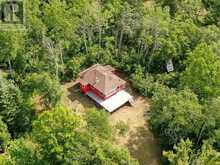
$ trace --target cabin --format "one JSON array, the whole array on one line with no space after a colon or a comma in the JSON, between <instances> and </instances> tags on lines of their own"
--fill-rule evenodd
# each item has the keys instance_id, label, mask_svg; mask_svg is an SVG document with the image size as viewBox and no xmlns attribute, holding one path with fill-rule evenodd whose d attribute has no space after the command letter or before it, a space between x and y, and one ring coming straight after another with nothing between
<instances>
[{"instance_id":1,"label":"cabin","mask_svg":"<svg viewBox=\"0 0 220 165\"><path fill-rule=\"evenodd\" d=\"M115 69L109 65L105 65L105 66L98 64L96 64L80 73L80 77L79 81L80 83L80 88L83 93L88 96L108 111L111 112L115 111L117 109L123 105L128 102L131 102L133 98L130 94L125 91L126 83L127 82L122 79L116 75L116 69Z\"/></svg>"}]
</instances>

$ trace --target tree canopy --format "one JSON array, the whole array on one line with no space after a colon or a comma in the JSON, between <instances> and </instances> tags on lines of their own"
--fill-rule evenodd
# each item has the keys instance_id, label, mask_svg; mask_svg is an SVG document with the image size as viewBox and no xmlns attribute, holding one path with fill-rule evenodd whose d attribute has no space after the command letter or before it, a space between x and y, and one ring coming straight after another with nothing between
<instances>
[{"instance_id":1,"label":"tree canopy","mask_svg":"<svg viewBox=\"0 0 220 165\"><path fill-rule=\"evenodd\" d=\"M93 129L97 134L92 133L89 128L84 126L84 122L87 122L75 113L63 107L58 107L51 112L46 112L39 116L37 120L33 122L33 129L31 134L27 137L16 140L11 144L6 155L5 161L9 163L19 164L88 164L100 164L100 165L105 163L110 164L138 164L130 155L126 149L121 149L116 146L112 145L109 140L104 140L107 138L99 136L103 132L98 127L96 130L95 126ZM92 114L94 115L100 116L104 114L96 111L96 114ZM104 122L107 123L107 119L103 119ZM98 120L97 118L94 120Z\"/></svg>"},{"instance_id":2,"label":"tree canopy","mask_svg":"<svg viewBox=\"0 0 220 165\"><path fill-rule=\"evenodd\" d=\"M199 95L201 98L216 97L220 95L220 85L220 63L219 58L215 53L210 46L204 44L200 45L191 53L191 55L190 53L186 61L186 69L183 73L181 81L183 85L188 87L192 89L195 93Z\"/></svg>"},{"instance_id":3,"label":"tree canopy","mask_svg":"<svg viewBox=\"0 0 220 165\"><path fill-rule=\"evenodd\" d=\"M220 47L220 0L214 0L64 0L33 0L24 4L25 18L24 29L20 29L14 24L8 29L2 28L0 20L0 164L121 164L138 164L126 148L115 146L114 135L114 129L108 121L108 115L95 109L86 108L87 113L72 112L64 100L67 96L63 89L63 85L68 82L77 79L81 71L96 63L111 65L122 72L139 94L150 99L150 106L146 114L146 121L160 144L161 149L164 153L161 164L216 164L220 150ZM168 69L172 64L173 72Z\"/></svg>"}]
</instances>

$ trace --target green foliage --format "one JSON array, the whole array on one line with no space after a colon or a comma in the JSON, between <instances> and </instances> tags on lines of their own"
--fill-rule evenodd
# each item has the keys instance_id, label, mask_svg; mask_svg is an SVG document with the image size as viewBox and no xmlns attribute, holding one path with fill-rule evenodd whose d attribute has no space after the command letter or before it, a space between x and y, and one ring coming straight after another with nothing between
<instances>
[{"instance_id":1,"label":"green foliage","mask_svg":"<svg viewBox=\"0 0 220 165\"><path fill-rule=\"evenodd\" d=\"M6 125L2 120L0 116L0 133L1 131L0 138L0 152L4 152L5 149L9 142L10 136Z\"/></svg>"},{"instance_id":2,"label":"green foliage","mask_svg":"<svg viewBox=\"0 0 220 165\"><path fill-rule=\"evenodd\" d=\"M207 122L208 130L207 135L208 133L209 137L213 137L215 141L214 145L219 151L220 147L220 140L219 142L220 136L220 105L220 97L219 97L211 100L206 106L205 110L205 114L207 118Z\"/></svg>"},{"instance_id":3,"label":"green foliage","mask_svg":"<svg viewBox=\"0 0 220 165\"><path fill-rule=\"evenodd\" d=\"M195 140L199 133L200 129L202 126L202 122L204 119L202 112L202 107L199 103L197 98L195 94L188 90L178 91L180 92L174 92L173 90L167 91L168 90L163 90L156 93L153 97L153 105L150 107L151 111L151 115L150 122L154 131L163 139L162 143L164 146L176 144L181 138L185 138L189 137Z\"/></svg>"},{"instance_id":4,"label":"green foliage","mask_svg":"<svg viewBox=\"0 0 220 165\"><path fill-rule=\"evenodd\" d=\"M171 165L173 164L178 165L189 165L190 157L193 151L192 150L192 142L188 139L185 141L181 139L180 143L178 143L178 144L174 146L175 154L173 151L167 152L163 152L163 155L168 158L169 161Z\"/></svg>"},{"instance_id":5,"label":"green foliage","mask_svg":"<svg viewBox=\"0 0 220 165\"><path fill-rule=\"evenodd\" d=\"M105 113L90 110L78 124L78 116L69 112L64 108L56 108L55 112L44 112L35 123L33 132L30 132L34 115L32 104L39 99L45 109L52 109L59 104L62 94L62 89L59 81L68 81L76 78L81 70L96 63L109 64L125 72L130 78L133 85L144 97L153 97L150 115L151 127L155 134L159 136L163 145L171 147L182 139L189 139L193 142L185 141L177 145L178 150L170 156L169 160L174 164L192 164L192 160L199 164L209 164L205 159L214 153L212 146L219 151L220 127L219 115L220 73L219 53L220 39L219 21L220 15L219 0L157 0L153 1L135 0L46 0L34 0L26 3L26 31L0 31L0 69L9 69L8 78L15 80L13 82L0 78L0 115L11 133L12 138L22 136L24 132L28 133L27 137L21 138L12 142L7 153L0 157L0 164L56 164L136 164L136 161L132 159L127 150L117 148L111 144L111 130ZM167 74L166 63L170 58L173 62L175 71ZM213 144L205 145L201 148L203 139L213 139ZM127 129L124 124L119 124L119 129L123 132ZM198 160L194 158L196 154L200 155ZM21 92L17 86L21 87ZM73 123L77 119L77 123Z\"/></svg>"},{"instance_id":6,"label":"green foliage","mask_svg":"<svg viewBox=\"0 0 220 165\"><path fill-rule=\"evenodd\" d=\"M173 17L175 17L177 10L178 5L180 4L181 0L156 0L157 3L161 4L162 7L168 6L169 8L170 15Z\"/></svg>"},{"instance_id":7,"label":"green foliage","mask_svg":"<svg viewBox=\"0 0 220 165\"><path fill-rule=\"evenodd\" d=\"M7 61L10 70L12 70L12 61L14 61L16 57L19 53L22 53L24 46L24 34L22 32L16 31L1 31L0 36L0 62L2 63L6 63Z\"/></svg>"},{"instance_id":8,"label":"green foliage","mask_svg":"<svg viewBox=\"0 0 220 165\"><path fill-rule=\"evenodd\" d=\"M72 59L73 60L68 61L68 63L66 65L66 69L65 78L69 80L77 78L77 77L80 72L83 65L85 61L85 59L82 55L81 57L77 57Z\"/></svg>"},{"instance_id":9,"label":"green foliage","mask_svg":"<svg viewBox=\"0 0 220 165\"><path fill-rule=\"evenodd\" d=\"M75 129L79 127L81 123L80 117L79 117L74 114L69 110L62 107L59 107L55 109L54 108L53 112L46 112L40 116L38 120L33 123L33 126L32 137L36 142L40 144L42 148L41 153L43 157L43 160L49 163L65 163L73 161L74 159L70 153L73 152L74 146L73 140L75 139Z\"/></svg>"},{"instance_id":10,"label":"green foliage","mask_svg":"<svg viewBox=\"0 0 220 165\"><path fill-rule=\"evenodd\" d=\"M138 66L134 74L131 75L131 80L133 85L142 95L147 97L151 97L156 93L160 93L161 89L162 91L166 90L169 91L169 88L165 86L161 83L155 80L153 76L149 74L145 75L143 74L142 69L140 66Z\"/></svg>"},{"instance_id":11,"label":"green foliage","mask_svg":"<svg viewBox=\"0 0 220 165\"><path fill-rule=\"evenodd\" d=\"M193 164L198 165L202 164L207 165L219 164L220 162L220 153L213 149L211 144L210 143L206 141L202 146L201 150L197 153L193 150L193 146L192 142L188 139L184 141L184 140L181 139L181 140L178 144L174 146L174 150L175 152L172 151L164 152L163 153L164 156L167 157L171 165L188 165Z\"/></svg>"},{"instance_id":12,"label":"green foliage","mask_svg":"<svg viewBox=\"0 0 220 165\"><path fill-rule=\"evenodd\" d=\"M12 127L14 126L12 125L16 125L15 120L17 113L18 115L19 109L19 108L22 102L22 98L20 90L11 82L7 81L7 80L0 77L0 94L1 92L0 98L1 96L0 103L0 113L3 117L3 119L9 126L9 128Z\"/></svg>"},{"instance_id":13,"label":"green foliage","mask_svg":"<svg viewBox=\"0 0 220 165\"><path fill-rule=\"evenodd\" d=\"M178 72L171 72L173 73L168 73L160 74L156 75L155 78L159 83L164 84L164 85L169 87L172 88L177 88L179 84L179 76Z\"/></svg>"},{"instance_id":14,"label":"green foliage","mask_svg":"<svg viewBox=\"0 0 220 165\"><path fill-rule=\"evenodd\" d=\"M0 114L7 125L10 133L12 133L12 136L17 136L19 133L24 132L30 129L33 116L33 112L31 108L25 100L23 100L21 92L18 87L15 86L12 82L0 77Z\"/></svg>"},{"instance_id":15,"label":"green foliage","mask_svg":"<svg viewBox=\"0 0 220 165\"><path fill-rule=\"evenodd\" d=\"M202 98L215 97L220 95L220 63L219 59L210 46L209 46L205 44L201 44L191 53L189 55L186 61L186 69L183 73L181 80L182 85L185 86L189 87L191 89Z\"/></svg>"},{"instance_id":16,"label":"green foliage","mask_svg":"<svg viewBox=\"0 0 220 165\"><path fill-rule=\"evenodd\" d=\"M170 15L174 18L179 16L183 18L181 19L188 19L190 18L196 20L199 12L203 9L203 6L201 1L199 0L193 0L195 1L187 0L157 0L155 1L163 7L164 7L168 6L169 8Z\"/></svg>"},{"instance_id":17,"label":"green foliage","mask_svg":"<svg viewBox=\"0 0 220 165\"><path fill-rule=\"evenodd\" d=\"M100 164L98 165L107 164L111 164L115 165L117 164L122 165L126 164L133 165L138 165L139 163L131 157L127 149L121 149L117 147L114 147L108 143L103 143L105 144L100 145L97 151L97 154L95 160L95 161L90 162L93 164Z\"/></svg>"},{"instance_id":18,"label":"green foliage","mask_svg":"<svg viewBox=\"0 0 220 165\"><path fill-rule=\"evenodd\" d=\"M68 6L67 5L64 1L56 0L52 0L47 3L44 2L43 5L43 12L44 14L43 21L50 32L49 33L50 36L56 40L56 42L59 42L59 38L61 40L65 40L68 38L73 36L74 28L74 24L71 22L73 21L70 13L67 9Z\"/></svg>"},{"instance_id":19,"label":"green foliage","mask_svg":"<svg viewBox=\"0 0 220 165\"><path fill-rule=\"evenodd\" d=\"M112 129L108 121L108 115L103 111L98 111L95 109L91 109L90 111L89 109L87 113L86 111L85 119L87 123L87 128L90 132L90 133L95 135L93 136L97 136L104 139L109 139L113 136L110 135L112 134L111 129Z\"/></svg>"},{"instance_id":20,"label":"green foliage","mask_svg":"<svg viewBox=\"0 0 220 165\"><path fill-rule=\"evenodd\" d=\"M102 131L97 127L92 129L98 134L91 133L88 127L84 127L83 121L81 117L80 117L72 111L63 107L58 107L52 111L41 114L37 120L33 124L33 130L29 137L19 139L12 142L4 159L10 164L46 164L96 164L100 165L105 164L119 164L123 165L126 164L138 164L130 155L126 149L122 149L117 147L110 144L110 141L102 139L99 135ZM95 117L93 123L95 123L96 119ZM90 123L92 120L90 117Z\"/></svg>"},{"instance_id":21,"label":"green foliage","mask_svg":"<svg viewBox=\"0 0 220 165\"><path fill-rule=\"evenodd\" d=\"M46 108L50 108L56 106L60 101L62 94L62 89L60 84L57 80L52 78L48 73L45 72L40 74L35 73L27 76L23 83L23 90L27 98L37 95L41 96L43 100L43 102Z\"/></svg>"},{"instance_id":22,"label":"green foliage","mask_svg":"<svg viewBox=\"0 0 220 165\"><path fill-rule=\"evenodd\" d=\"M216 144L215 145L218 150L220 150L220 129L216 129L218 130L215 130L214 138L216 142Z\"/></svg>"},{"instance_id":23,"label":"green foliage","mask_svg":"<svg viewBox=\"0 0 220 165\"><path fill-rule=\"evenodd\" d=\"M118 131L118 134L122 136L124 136L128 133L129 129L129 125L126 123L122 121L120 121L116 123L115 127Z\"/></svg>"},{"instance_id":24,"label":"green foliage","mask_svg":"<svg viewBox=\"0 0 220 165\"><path fill-rule=\"evenodd\" d=\"M37 144L32 142L30 139L26 138L21 138L12 142L11 142L7 152L5 156L5 164L8 165L14 164L21 165L36 165L44 163L40 161L41 156L40 158L39 152L40 146Z\"/></svg>"},{"instance_id":25,"label":"green foliage","mask_svg":"<svg viewBox=\"0 0 220 165\"><path fill-rule=\"evenodd\" d=\"M207 24L215 24L220 25L220 20L219 22L220 14L220 2L217 0L202 0L205 6L208 11L208 13L206 21Z\"/></svg>"},{"instance_id":26,"label":"green foliage","mask_svg":"<svg viewBox=\"0 0 220 165\"><path fill-rule=\"evenodd\" d=\"M199 154L198 158L197 158L194 160L195 164L208 164L206 165L219 164L220 162L220 153L215 150L212 146L212 143L211 143L207 141L205 141L202 146L200 151Z\"/></svg>"},{"instance_id":27,"label":"green foliage","mask_svg":"<svg viewBox=\"0 0 220 165\"><path fill-rule=\"evenodd\" d=\"M89 66L93 64L100 63L105 64L109 64L110 62L110 64L114 63L114 62L111 56L111 52L107 49L109 48L103 49L104 48L99 48L98 45L97 45L90 47L88 50L88 54L86 55L86 59L85 64Z\"/></svg>"}]
</instances>

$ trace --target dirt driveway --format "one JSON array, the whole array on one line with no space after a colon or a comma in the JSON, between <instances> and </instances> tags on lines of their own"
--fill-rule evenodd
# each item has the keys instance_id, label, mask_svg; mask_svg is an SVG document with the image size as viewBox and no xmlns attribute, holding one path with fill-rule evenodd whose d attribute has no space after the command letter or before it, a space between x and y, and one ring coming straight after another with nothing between
<instances>
[{"instance_id":1,"label":"dirt driveway","mask_svg":"<svg viewBox=\"0 0 220 165\"><path fill-rule=\"evenodd\" d=\"M125 137L120 136L116 137L115 143L118 145L126 146L129 150L134 158L138 160L141 165L156 165L160 164L161 152L158 144L152 133L150 131L148 125L147 118L144 114L145 110L149 105L149 101L146 99L140 96L136 93L129 87L127 90L134 96L135 100L134 106L132 107L128 104L122 107L110 115L109 120L112 125L115 125L119 121L123 121L128 124L129 130ZM63 86L65 91L64 103L70 108L80 113L84 111L88 108L92 108L96 107L94 102L80 92L78 83L77 82L72 82L68 83Z\"/></svg>"}]
</instances>

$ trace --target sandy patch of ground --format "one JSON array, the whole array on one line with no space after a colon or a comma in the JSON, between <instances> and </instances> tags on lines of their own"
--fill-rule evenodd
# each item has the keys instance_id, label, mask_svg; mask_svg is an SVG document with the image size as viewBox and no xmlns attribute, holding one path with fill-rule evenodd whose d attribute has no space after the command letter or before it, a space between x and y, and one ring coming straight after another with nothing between
<instances>
[{"instance_id":1,"label":"sandy patch of ground","mask_svg":"<svg viewBox=\"0 0 220 165\"><path fill-rule=\"evenodd\" d=\"M129 130L125 137L121 136L120 136L116 138L116 144L122 145L127 147L132 155L138 160L141 165L157 165L159 164L161 155L160 150L158 143L149 129L146 117L144 113L146 109L149 105L148 101L142 97L138 97L135 99L135 103L133 107L127 105L115 112L110 116L110 121L112 124L116 124L117 122L122 121L128 124L129 126Z\"/></svg>"},{"instance_id":2,"label":"sandy patch of ground","mask_svg":"<svg viewBox=\"0 0 220 165\"><path fill-rule=\"evenodd\" d=\"M109 116L109 120L112 125L115 125L119 121L123 121L129 125L129 130L125 137L120 136L116 137L115 143L118 145L126 146L129 150L133 157L139 161L141 165L158 165L160 161L161 155L160 149L158 144L152 133L150 131L148 125L147 118L144 114L145 110L149 105L149 101L142 97L132 90L129 84L127 91L133 95L135 99L135 102L133 107L127 104L116 111ZM71 109L75 111L80 113L85 111L85 109L99 107L94 102L86 96L81 93L79 87L78 81L67 83L63 86L64 88L64 92L65 96L64 99L64 103Z\"/></svg>"},{"instance_id":3,"label":"sandy patch of ground","mask_svg":"<svg viewBox=\"0 0 220 165\"><path fill-rule=\"evenodd\" d=\"M64 100L63 100L65 105L67 106L71 109L75 111L81 113L79 112L83 112L87 109L90 108L94 108L96 107L93 101L86 96L80 92L80 89L78 81L73 81L75 82L70 82L63 85L64 91Z\"/></svg>"}]
</instances>

